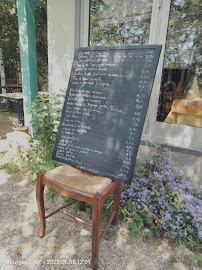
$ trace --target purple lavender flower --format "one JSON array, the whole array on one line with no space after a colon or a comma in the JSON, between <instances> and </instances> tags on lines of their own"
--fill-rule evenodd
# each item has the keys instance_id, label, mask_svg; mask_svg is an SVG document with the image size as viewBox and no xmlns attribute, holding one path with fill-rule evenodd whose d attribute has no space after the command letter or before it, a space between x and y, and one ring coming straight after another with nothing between
<instances>
[{"instance_id":1,"label":"purple lavender flower","mask_svg":"<svg viewBox=\"0 0 202 270\"><path fill-rule=\"evenodd\" d=\"M167 221L172 219L171 214L168 212L167 211L164 217L165 220Z\"/></svg>"},{"instance_id":2,"label":"purple lavender flower","mask_svg":"<svg viewBox=\"0 0 202 270\"><path fill-rule=\"evenodd\" d=\"M202 230L200 231L198 231L198 236L201 240L202 238Z\"/></svg>"},{"instance_id":3,"label":"purple lavender flower","mask_svg":"<svg viewBox=\"0 0 202 270\"><path fill-rule=\"evenodd\" d=\"M168 231L169 235L177 240L184 239L184 237L188 235L196 242L202 240L202 215L201 211L202 207L202 197L199 190L196 185L194 185L186 180L182 171L175 167L173 161L172 161L161 154L156 153L151 160L148 161L137 166L134 179L131 186L124 189L121 196L121 203L126 205L129 198L133 203L135 211L143 210L142 202L161 220L164 230ZM184 232L181 234L177 229L183 225Z\"/></svg>"}]
</instances>

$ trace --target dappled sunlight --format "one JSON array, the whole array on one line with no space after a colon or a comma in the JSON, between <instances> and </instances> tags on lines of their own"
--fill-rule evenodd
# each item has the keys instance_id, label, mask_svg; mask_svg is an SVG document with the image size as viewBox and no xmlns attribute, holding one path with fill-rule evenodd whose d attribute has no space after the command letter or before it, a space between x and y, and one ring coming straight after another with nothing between
<instances>
[{"instance_id":1,"label":"dappled sunlight","mask_svg":"<svg viewBox=\"0 0 202 270\"><path fill-rule=\"evenodd\" d=\"M162 240L156 250L156 254L157 256L160 255L164 260L168 260L170 259L172 254L171 255L171 250L170 250L168 242L166 240Z\"/></svg>"},{"instance_id":2,"label":"dappled sunlight","mask_svg":"<svg viewBox=\"0 0 202 270\"><path fill-rule=\"evenodd\" d=\"M8 254L7 250L2 248L0 250L0 264L1 270L13 270L14 268L12 265L6 264L6 261L11 261L11 259L9 255Z\"/></svg>"},{"instance_id":3,"label":"dappled sunlight","mask_svg":"<svg viewBox=\"0 0 202 270\"><path fill-rule=\"evenodd\" d=\"M16 251L21 253L23 258L29 258L29 256L33 253L32 244L31 242L25 242L18 246Z\"/></svg>"},{"instance_id":4,"label":"dappled sunlight","mask_svg":"<svg viewBox=\"0 0 202 270\"><path fill-rule=\"evenodd\" d=\"M82 236L86 236L90 235L90 232L84 229L81 229L80 232L81 237Z\"/></svg>"},{"instance_id":5,"label":"dappled sunlight","mask_svg":"<svg viewBox=\"0 0 202 270\"><path fill-rule=\"evenodd\" d=\"M29 237L33 235L35 233L34 230L33 226L31 226L30 222L33 220L34 214L38 213L38 210L35 197L35 190L33 190L32 193L30 193L26 200L20 203L19 204L19 205L23 211L22 213L23 219L21 222L21 226L22 232L24 237ZM20 187L26 187L26 180L23 180L17 184Z\"/></svg>"},{"instance_id":6,"label":"dappled sunlight","mask_svg":"<svg viewBox=\"0 0 202 270\"><path fill-rule=\"evenodd\" d=\"M4 220L0 221L4 223L4 235L1 235L1 241L3 238L3 247L9 243L8 250L12 260L17 259L29 261L29 260L46 262L49 258L65 260L71 259L80 260L91 260L91 252L92 244L91 239L92 231L76 222L67 219L61 214L57 214L49 219L47 219L45 236L42 240L38 235L39 221L36 204L35 193L35 186L31 185L21 185L25 181L14 175L12 184L10 180L6 182L8 191L14 186L13 192L8 194L8 201L3 203L7 210L12 198L16 207L9 208L10 215ZM104 239L101 243L99 256L101 269L119 269L115 266L120 266L120 269L129 270L143 269L147 270L154 269L160 269L164 264L168 264L171 258L167 254L174 256L178 252L178 246L175 250L162 240L158 244L156 240L150 242L144 241L138 236L132 241L129 241L127 230L127 224L119 225L115 228L117 231L116 237L107 241ZM56 204L61 204L59 196L49 200L50 208L56 208ZM66 268L70 270L76 269L83 270L90 268L86 265L80 266L76 264ZM40 269L41 266L30 264L26 269ZM86 218L87 213L81 212L82 218ZM4 263L5 263L6 253L2 253ZM2 270L14 270L8 267ZM184 270L184 268L177 268Z\"/></svg>"},{"instance_id":7,"label":"dappled sunlight","mask_svg":"<svg viewBox=\"0 0 202 270\"><path fill-rule=\"evenodd\" d=\"M187 270L187 267L181 263L175 263L174 266L175 268L173 269L186 270Z\"/></svg>"},{"instance_id":8,"label":"dappled sunlight","mask_svg":"<svg viewBox=\"0 0 202 270\"><path fill-rule=\"evenodd\" d=\"M182 125L164 123L158 122L154 122L153 127L152 136L152 140L156 142L174 146L177 147L195 150L199 151L201 143L201 139L200 128Z\"/></svg>"},{"instance_id":9,"label":"dappled sunlight","mask_svg":"<svg viewBox=\"0 0 202 270\"><path fill-rule=\"evenodd\" d=\"M82 250L86 250L90 251L92 247L92 242L90 241L84 241L81 246ZM91 241L91 238L90 239Z\"/></svg>"},{"instance_id":10,"label":"dappled sunlight","mask_svg":"<svg viewBox=\"0 0 202 270\"><path fill-rule=\"evenodd\" d=\"M21 225L22 232L24 237L28 237L32 236L34 231L33 230L33 229L30 225L29 221L23 221Z\"/></svg>"},{"instance_id":11,"label":"dappled sunlight","mask_svg":"<svg viewBox=\"0 0 202 270\"><path fill-rule=\"evenodd\" d=\"M74 245L75 245L74 241L72 240L70 240L68 241L60 247L60 251L59 249L60 255L63 258L67 257L65 258L71 258L71 256L73 256L76 252Z\"/></svg>"},{"instance_id":12,"label":"dappled sunlight","mask_svg":"<svg viewBox=\"0 0 202 270\"><path fill-rule=\"evenodd\" d=\"M26 34L26 24L28 23L23 22L25 23L21 23L21 25L19 27L20 41L21 47L24 52L28 54L28 38Z\"/></svg>"},{"instance_id":13,"label":"dappled sunlight","mask_svg":"<svg viewBox=\"0 0 202 270\"><path fill-rule=\"evenodd\" d=\"M25 186L27 184L27 180L25 179L20 182L16 184L20 186Z\"/></svg>"},{"instance_id":14,"label":"dappled sunlight","mask_svg":"<svg viewBox=\"0 0 202 270\"><path fill-rule=\"evenodd\" d=\"M34 213L38 213L38 210L36 201L35 196L36 198L35 190L29 195L29 199L28 197L26 202L24 202L20 203L20 206L24 209L23 213L23 217L25 218L29 218L33 216ZM27 181L25 180L21 182Z\"/></svg>"},{"instance_id":15,"label":"dappled sunlight","mask_svg":"<svg viewBox=\"0 0 202 270\"><path fill-rule=\"evenodd\" d=\"M118 230L116 238L116 245L118 248L122 248L125 244L126 246L128 236L128 232L127 228L122 227Z\"/></svg>"},{"instance_id":16,"label":"dappled sunlight","mask_svg":"<svg viewBox=\"0 0 202 270\"><path fill-rule=\"evenodd\" d=\"M185 126L183 132L179 132L170 134L168 132L168 136L167 133L165 137L167 143L170 143L168 142L172 141L174 146L178 146L183 145L186 147L189 147L191 144L192 143L193 129L187 126ZM174 131L171 126L170 129Z\"/></svg>"},{"instance_id":17,"label":"dappled sunlight","mask_svg":"<svg viewBox=\"0 0 202 270\"><path fill-rule=\"evenodd\" d=\"M124 270L134 270L138 269L138 262L134 259L133 259L126 265L126 269Z\"/></svg>"},{"instance_id":18,"label":"dappled sunlight","mask_svg":"<svg viewBox=\"0 0 202 270\"><path fill-rule=\"evenodd\" d=\"M6 133L11 132L13 127L18 124L18 120L17 113L14 112L14 113L2 111L0 111L0 127L1 125L0 133L0 137L2 137L2 138L6 136ZM8 144L7 146L6 141L2 140L0 143L0 151L7 151L8 148Z\"/></svg>"},{"instance_id":19,"label":"dappled sunlight","mask_svg":"<svg viewBox=\"0 0 202 270\"><path fill-rule=\"evenodd\" d=\"M2 171L0 171L0 185L6 183L8 181L9 175L6 173Z\"/></svg>"},{"instance_id":20,"label":"dappled sunlight","mask_svg":"<svg viewBox=\"0 0 202 270\"><path fill-rule=\"evenodd\" d=\"M189 158L189 163L188 163L185 165L184 165L186 172L187 177L191 179L196 183L202 187L201 177L202 169L202 157L195 158L194 156L194 159Z\"/></svg>"},{"instance_id":21,"label":"dappled sunlight","mask_svg":"<svg viewBox=\"0 0 202 270\"><path fill-rule=\"evenodd\" d=\"M14 126L18 124L18 120L16 116L18 115L12 115L14 116L9 116L8 118L9 120L12 124Z\"/></svg>"}]
</instances>

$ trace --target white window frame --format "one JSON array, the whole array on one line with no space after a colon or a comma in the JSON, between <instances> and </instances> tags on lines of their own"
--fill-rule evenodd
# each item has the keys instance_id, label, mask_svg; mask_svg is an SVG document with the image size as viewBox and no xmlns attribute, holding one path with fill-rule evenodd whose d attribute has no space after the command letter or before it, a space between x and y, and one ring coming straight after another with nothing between
<instances>
[{"instance_id":1,"label":"white window frame","mask_svg":"<svg viewBox=\"0 0 202 270\"><path fill-rule=\"evenodd\" d=\"M202 145L201 141L202 135L202 128L183 125L175 124L170 124L156 121L157 112L159 97L164 56L165 50L165 46L167 34L168 24L171 0L153 0L152 12L150 28L149 44L162 44L162 49L151 96L149 106L142 136L142 140L145 140L151 142L169 145L180 148L183 148L191 150L196 150L202 152ZM82 1L81 0L80 17L80 46L88 46L89 24L89 0Z\"/></svg>"},{"instance_id":2,"label":"white window frame","mask_svg":"<svg viewBox=\"0 0 202 270\"><path fill-rule=\"evenodd\" d=\"M153 5L152 18L150 32L150 44L162 44L163 46L155 80L150 101L147 117L147 125L144 134L142 138L156 143L160 143L176 147L183 148L191 150L202 151L202 145L201 141L202 137L202 128L184 125L172 124L161 122L156 121L157 112L158 104L160 89L161 79L163 67L163 63L168 24L169 19L169 15L171 0L154 0Z\"/></svg>"}]
</instances>

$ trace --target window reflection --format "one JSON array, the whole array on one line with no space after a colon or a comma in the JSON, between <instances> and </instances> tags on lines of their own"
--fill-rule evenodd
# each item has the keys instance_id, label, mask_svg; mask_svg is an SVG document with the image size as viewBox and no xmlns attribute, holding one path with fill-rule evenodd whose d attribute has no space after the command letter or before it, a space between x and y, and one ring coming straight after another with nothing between
<instances>
[{"instance_id":1,"label":"window reflection","mask_svg":"<svg viewBox=\"0 0 202 270\"><path fill-rule=\"evenodd\" d=\"M90 10L90 46L112 46L124 44L124 45L135 44L147 44L149 41L149 32L151 19L152 5L153 0L92 0Z\"/></svg>"},{"instance_id":2,"label":"window reflection","mask_svg":"<svg viewBox=\"0 0 202 270\"><path fill-rule=\"evenodd\" d=\"M202 4L200 0L171 0L171 6L166 44L164 64L164 68L162 76L162 80L157 118L158 121L162 121L170 123L202 127L202 72L201 63L202 58L201 54L202 50L202 45L201 41L202 37L201 28L202 18L201 16Z\"/></svg>"}]
</instances>

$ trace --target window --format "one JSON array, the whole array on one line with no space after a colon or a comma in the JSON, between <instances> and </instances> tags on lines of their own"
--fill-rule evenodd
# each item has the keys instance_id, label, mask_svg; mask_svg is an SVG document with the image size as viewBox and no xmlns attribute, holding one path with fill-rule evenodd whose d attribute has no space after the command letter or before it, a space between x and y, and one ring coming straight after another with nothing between
<instances>
[{"instance_id":1,"label":"window","mask_svg":"<svg viewBox=\"0 0 202 270\"><path fill-rule=\"evenodd\" d=\"M158 109L157 117L157 121L168 123L178 124L191 126L202 127L202 58L201 54L202 50L202 35L201 31L202 19L201 15L202 3L200 0L172 0L169 18L167 37L165 50L164 63Z\"/></svg>"},{"instance_id":2,"label":"window","mask_svg":"<svg viewBox=\"0 0 202 270\"><path fill-rule=\"evenodd\" d=\"M143 140L161 143L183 148L202 151L201 139L202 125L202 85L201 58L202 47L201 43L202 37L201 28L202 18L201 16L202 4L201 0L110 0L91 0L90 11L89 46L110 46L140 44L159 44L163 45L149 106L142 137Z\"/></svg>"},{"instance_id":3,"label":"window","mask_svg":"<svg viewBox=\"0 0 202 270\"><path fill-rule=\"evenodd\" d=\"M90 46L114 46L124 44L124 45L135 44L148 44L149 40L149 34L151 18L152 8L152 4L153 0L99 0L92 0L90 8Z\"/></svg>"}]
</instances>

